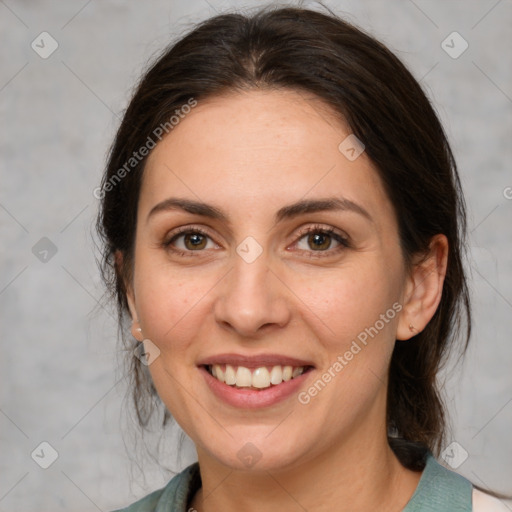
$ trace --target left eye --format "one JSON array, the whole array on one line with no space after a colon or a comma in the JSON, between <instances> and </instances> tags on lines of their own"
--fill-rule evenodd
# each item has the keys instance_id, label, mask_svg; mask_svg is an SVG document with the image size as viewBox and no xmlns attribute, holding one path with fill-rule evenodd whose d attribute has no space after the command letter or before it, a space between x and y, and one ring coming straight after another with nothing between
<instances>
[{"instance_id":1,"label":"left eye","mask_svg":"<svg viewBox=\"0 0 512 512\"><path fill-rule=\"evenodd\" d=\"M341 236L329 230L314 230L316 231L311 231L303 235L296 244L298 249L307 251L324 252L332 248L334 243L336 249L340 246L347 246L347 240Z\"/></svg>"}]
</instances>

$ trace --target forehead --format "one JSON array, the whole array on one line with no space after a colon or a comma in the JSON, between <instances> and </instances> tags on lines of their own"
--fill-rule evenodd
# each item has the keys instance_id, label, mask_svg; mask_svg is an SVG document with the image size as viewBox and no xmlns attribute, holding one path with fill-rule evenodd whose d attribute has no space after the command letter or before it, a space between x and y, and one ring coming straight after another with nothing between
<instances>
[{"instance_id":1,"label":"forehead","mask_svg":"<svg viewBox=\"0 0 512 512\"><path fill-rule=\"evenodd\" d=\"M381 208L389 208L380 179L372 163L364 153L352 162L339 149L340 144L350 134L350 130L343 121L319 99L295 91L248 91L212 98L198 103L153 150L146 165L141 195L141 209L146 210L171 195L199 199L251 213L276 210L284 204L303 198L338 195L365 203L366 208L375 215L382 214Z\"/></svg>"}]
</instances>

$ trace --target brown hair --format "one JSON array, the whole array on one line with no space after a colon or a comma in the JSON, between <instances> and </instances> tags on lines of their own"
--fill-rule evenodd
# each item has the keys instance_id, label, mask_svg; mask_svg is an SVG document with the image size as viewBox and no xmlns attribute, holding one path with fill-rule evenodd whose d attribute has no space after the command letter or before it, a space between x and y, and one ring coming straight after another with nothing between
<instances>
[{"instance_id":1,"label":"brown hair","mask_svg":"<svg viewBox=\"0 0 512 512\"><path fill-rule=\"evenodd\" d=\"M437 379L438 373L450 347L461 334L463 350L469 341L471 320L469 296L462 262L466 227L465 207L454 159L443 129L429 101L418 83L395 55L375 39L336 16L300 8L266 8L253 15L225 14L208 19L165 51L143 76L126 111L111 150L101 189L102 202L97 227L104 244L102 271L108 287L117 298L120 325L129 320L124 282L131 280L138 199L146 157L125 167L137 150L145 145L159 127L192 98L196 101L231 91L259 88L304 91L321 99L348 124L355 135L364 142L367 154L376 166L397 215L401 244L405 261L409 265L413 256L427 251L431 237L440 233L447 236L449 243L448 265L441 302L434 316L425 329L408 342L396 341L389 372L387 419L391 444L404 464L414 468L424 448L438 454L442 445L445 428L445 414ZM155 392L148 375L135 357L131 357L134 402L140 423L146 425L153 411L147 390ZM114 254L118 249L124 255L123 268L116 268ZM131 356L136 340L125 340ZM123 167L122 179L113 181ZM407 450L400 440L409 441Z\"/></svg>"}]
</instances>

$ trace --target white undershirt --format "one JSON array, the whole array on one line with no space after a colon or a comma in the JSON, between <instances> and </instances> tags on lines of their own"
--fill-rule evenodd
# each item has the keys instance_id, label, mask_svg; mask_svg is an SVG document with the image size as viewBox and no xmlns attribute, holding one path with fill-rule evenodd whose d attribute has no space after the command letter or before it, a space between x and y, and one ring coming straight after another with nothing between
<instances>
[{"instance_id":1,"label":"white undershirt","mask_svg":"<svg viewBox=\"0 0 512 512\"><path fill-rule=\"evenodd\" d=\"M502 501L494 497L488 495L483 492L473 488L473 512L510 512L511 509L505 505Z\"/></svg>"}]
</instances>

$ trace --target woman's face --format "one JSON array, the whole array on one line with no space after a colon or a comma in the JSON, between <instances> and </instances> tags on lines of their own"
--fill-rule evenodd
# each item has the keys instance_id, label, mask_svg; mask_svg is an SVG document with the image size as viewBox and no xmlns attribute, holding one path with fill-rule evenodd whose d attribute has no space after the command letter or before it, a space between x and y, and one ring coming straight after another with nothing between
<instances>
[{"instance_id":1,"label":"woman's face","mask_svg":"<svg viewBox=\"0 0 512 512\"><path fill-rule=\"evenodd\" d=\"M350 131L319 101L291 91L253 91L201 101L151 153L145 170L138 209L134 271L129 297L135 336L139 327L151 353L158 354L149 367L157 391L172 415L196 444L199 456L236 468L276 469L290 467L340 449L350 440L353 447L385 438L387 371L395 341L407 280L394 212L375 169L363 149L348 138Z\"/></svg>"}]
</instances>

